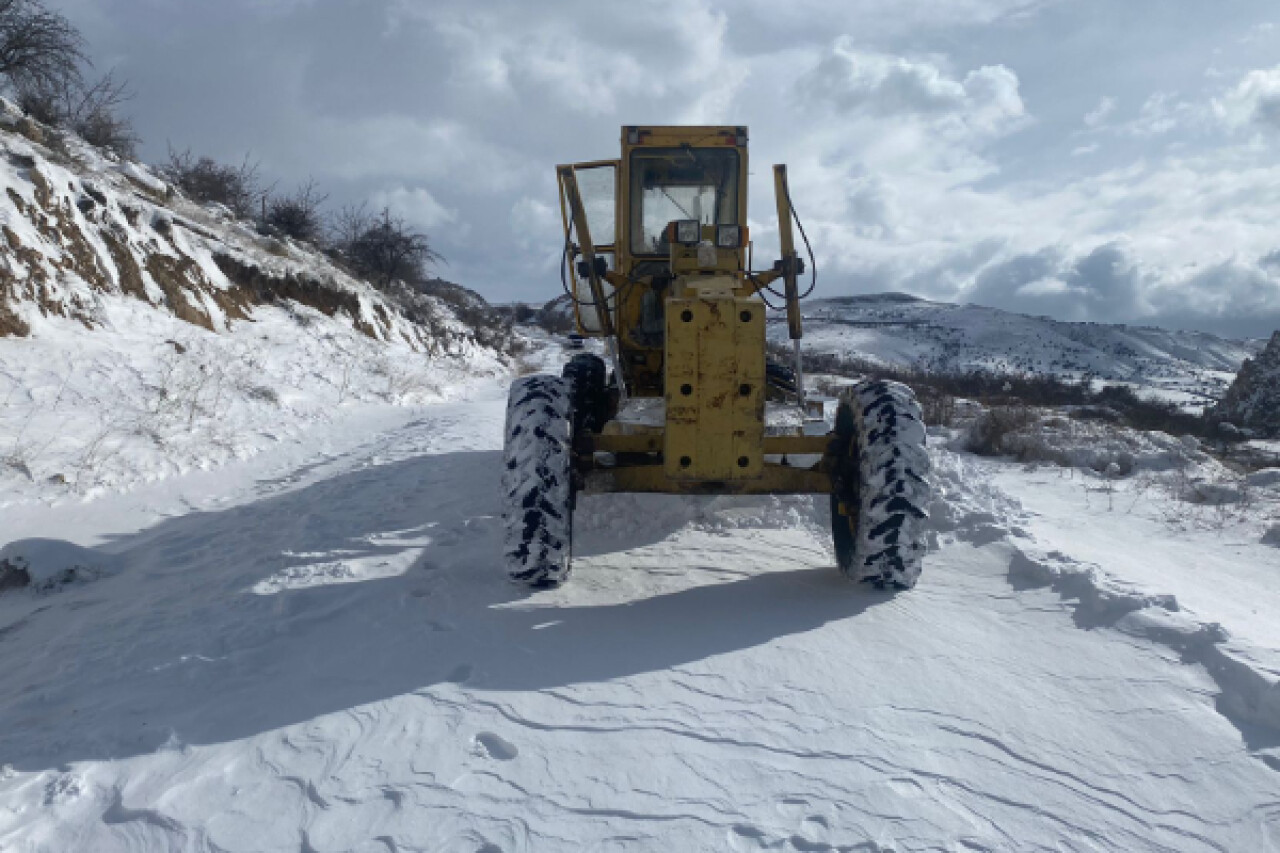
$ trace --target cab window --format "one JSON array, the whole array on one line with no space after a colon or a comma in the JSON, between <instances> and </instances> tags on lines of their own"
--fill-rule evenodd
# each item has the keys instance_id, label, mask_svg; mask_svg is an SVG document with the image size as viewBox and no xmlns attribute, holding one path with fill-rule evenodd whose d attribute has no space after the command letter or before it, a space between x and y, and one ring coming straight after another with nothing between
<instances>
[{"instance_id":1,"label":"cab window","mask_svg":"<svg viewBox=\"0 0 1280 853\"><path fill-rule=\"evenodd\" d=\"M666 255L669 251L665 231L671 220L692 219L702 224L737 224L738 206L739 153L733 149L706 149L687 147L639 149L632 151L630 166L630 191L631 252L637 255Z\"/></svg>"}]
</instances>

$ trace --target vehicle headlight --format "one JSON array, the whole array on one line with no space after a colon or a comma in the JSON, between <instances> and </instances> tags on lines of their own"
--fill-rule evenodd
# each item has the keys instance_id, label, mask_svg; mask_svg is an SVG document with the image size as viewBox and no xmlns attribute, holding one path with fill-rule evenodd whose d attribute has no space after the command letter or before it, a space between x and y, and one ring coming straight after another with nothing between
<instances>
[{"instance_id":1,"label":"vehicle headlight","mask_svg":"<svg viewBox=\"0 0 1280 853\"><path fill-rule=\"evenodd\" d=\"M681 244L690 245L697 244L700 240L700 228L698 220L678 220L676 223L676 241Z\"/></svg>"},{"instance_id":2,"label":"vehicle headlight","mask_svg":"<svg viewBox=\"0 0 1280 853\"><path fill-rule=\"evenodd\" d=\"M716 245L720 248L738 248L741 244L741 228L737 225L718 225L716 231Z\"/></svg>"}]
</instances>

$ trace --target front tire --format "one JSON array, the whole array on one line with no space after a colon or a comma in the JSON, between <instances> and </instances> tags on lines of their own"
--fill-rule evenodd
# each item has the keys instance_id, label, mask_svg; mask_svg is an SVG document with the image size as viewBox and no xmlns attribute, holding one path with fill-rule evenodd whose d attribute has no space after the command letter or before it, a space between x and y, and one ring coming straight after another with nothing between
<instances>
[{"instance_id":1,"label":"front tire","mask_svg":"<svg viewBox=\"0 0 1280 853\"><path fill-rule=\"evenodd\" d=\"M568 578L570 571L574 493L572 478L573 380L546 375L536 375L519 378L510 386L504 440L505 554L508 574L513 581L537 588L556 587Z\"/></svg>"},{"instance_id":2,"label":"front tire","mask_svg":"<svg viewBox=\"0 0 1280 853\"><path fill-rule=\"evenodd\" d=\"M841 571L852 580L884 588L911 589L921 574L923 558L928 548L925 526L930 489L926 478L931 466L926 447L926 432L918 402L910 388L897 382L874 380L860 383L841 396L835 425L839 454L833 476L833 491L831 499L833 542Z\"/></svg>"}]
</instances>

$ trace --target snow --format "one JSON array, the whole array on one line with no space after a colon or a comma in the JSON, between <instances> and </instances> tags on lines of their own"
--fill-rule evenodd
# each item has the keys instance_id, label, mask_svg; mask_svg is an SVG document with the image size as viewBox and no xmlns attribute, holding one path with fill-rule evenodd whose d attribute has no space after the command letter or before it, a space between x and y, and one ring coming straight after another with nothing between
<instances>
[{"instance_id":1,"label":"snow","mask_svg":"<svg viewBox=\"0 0 1280 853\"><path fill-rule=\"evenodd\" d=\"M501 439L508 366L444 311L432 339L372 292L300 245L264 239L220 210L187 204L150 171L69 140L66 158L0 129L0 220L32 254L10 271L29 338L0 338L0 588L0 849L34 853L70 851L670 851L1277 851L1280 847L1279 475L1273 470L1232 478L1193 441L1065 419L1041 425L1023 449L1030 465L966 454L957 431L934 430L930 552L919 587L902 595L853 587L834 568L826 499L582 495L576 514L574 576L564 588L534 593L506 583L501 550ZM1255 345L1192 334L1063 322L882 296L809 305L812 349L915 365L1089 373L1190 402L1214 398ZM268 275L302 277L349 301L332 315L285 298L235 311L220 256ZM151 255L191 261L189 287L173 298L148 271L129 296L109 236L145 271ZM566 353L535 332L524 366L557 372ZM208 327L174 317L183 298Z\"/></svg>"},{"instance_id":2,"label":"snow","mask_svg":"<svg viewBox=\"0 0 1280 853\"><path fill-rule=\"evenodd\" d=\"M398 341L380 342L306 306L257 307L252 322L236 321L229 332L216 333L194 326L131 298L107 295L99 301L104 328L91 331L71 320L52 318L42 321L38 334L28 339L0 338L0 509L36 500L76 500L250 457L279 444L308 441L313 429L361 405L413 406L465 392L467 378L506 371L496 354L477 352L467 357L431 356Z\"/></svg>"},{"instance_id":3,"label":"snow","mask_svg":"<svg viewBox=\"0 0 1280 853\"><path fill-rule=\"evenodd\" d=\"M1246 478L1248 484L1259 488L1274 489L1280 486L1280 468L1264 468L1249 474Z\"/></svg>"},{"instance_id":4,"label":"snow","mask_svg":"<svg viewBox=\"0 0 1280 853\"><path fill-rule=\"evenodd\" d=\"M28 539L11 542L0 548L0 573L20 573L23 577L21 583L41 591L51 591L64 584L92 581L119 570L119 561L112 556L56 539Z\"/></svg>"},{"instance_id":5,"label":"snow","mask_svg":"<svg viewBox=\"0 0 1280 853\"><path fill-rule=\"evenodd\" d=\"M1204 333L1096 323L1069 323L978 306L940 303L894 294L818 299L804 303L805 351L901 367L956 372L977 370L1024 374L1050 374L1071 380L1087 375L1116 384L1124 384L1192 408L1219 399L1245 359L1258 354L1263 342L1228 340ZM780 316L770 317L769 334L774 341L785 341L786 328Z\"/></svg>"},{"instance_id":6,"label":"snow","mask_svg":"<svg viewBox=\"0 0 1280 853\"><path fill-rule=\"evenodd\" d=\"M1272 620L1280 552L1256 542L1264 521L1252 514L1213 529L1211 510L1171 526L1172 498L1149 496L1134 509L1079 472L973 458L934 438L936 545L917 589L898 596L851 587L833 566L825 501L800 498L583 497L577 510L574 577L564 588L531 594L505 581L501 555L500 448L506 380L477 381L410 408L373 398L308 426L305 441L264 445L254 457L89 498L20 502L0 515L0 543L42 536L83 562L86 551L112 563L113 572L56 590L11 590L0 596L0 630L7 652L0 693L0 848L21 851L207 851L884 850L1276 851L1280 806L1279 714L1266 718L1268 655L1279 646ZM532 358L553 365L561 356L550 349Z\"/></svg>"},{"instance_id":7,"label":"snow","mask_svg":"<svg viewBox=\"0 0 1280 853\"><path fill-rule=\"evenodd\" d=\"M1083 474L1074 477L1052 469L1024 470L1007 464L975 463L984 476L1020 503L1024 516L1019 524L1040 550L1058 554L1072 572L1102 571L1106 578L1119 579L1140 589L1169 594L1177 601L1177 608L1203 624L1217 624L1226 629L1233 646L1280 674L1280 589L1280 553L1261 542L1270 521L1280 510L1280 500L1258 496L1256 505L1241 509L1232 503L1218 504L1193 503L1158 488L1153 481L1140 478L1117 482Z\"/></svg>"}]
</instances>

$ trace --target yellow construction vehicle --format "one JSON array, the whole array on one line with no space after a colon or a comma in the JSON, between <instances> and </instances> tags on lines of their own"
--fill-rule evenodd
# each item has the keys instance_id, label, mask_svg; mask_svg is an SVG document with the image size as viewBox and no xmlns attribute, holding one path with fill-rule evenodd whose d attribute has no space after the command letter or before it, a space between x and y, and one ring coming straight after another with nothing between
<instances>
[{"instance_id":1,"label":"yellow construction vehicle","mask_svg":"<svg viewBox=\"0 0 1280 853\"><path fill-rule=\"evenodd\" d=\"M834 547L839 567L849 578L881 587L912 588L920 573L925 544L928 458L920 409L909 387L870 379L848 389L837 402L833 429L806 397L799 343L802 333L800 281L806 267L795 247L786 166L773 166L781 257L768 270L751 270L752 246L747 226L748 136L746 127L627 126L622 129L621 158L557 166L565 242L560 275L573 304L579 334L602 339L604 355L574 354L561 374L517 378L510 391L504 449L508 569L512 579L535 587L556 586L569 576L574 509L579 493L650 492L681 494L829 494ZM794 365L770 364L766 357L766 292L784 300Z\"/></svg>"}]
</instances>

